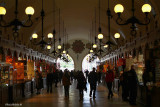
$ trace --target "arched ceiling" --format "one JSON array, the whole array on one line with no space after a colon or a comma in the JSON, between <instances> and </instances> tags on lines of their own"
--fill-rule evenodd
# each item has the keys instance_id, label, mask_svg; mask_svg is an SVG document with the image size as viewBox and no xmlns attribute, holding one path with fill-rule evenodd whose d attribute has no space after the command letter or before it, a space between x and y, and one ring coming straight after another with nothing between
<instances>
[{"instance_id":1,"label":"arched ceiling","mask_svg":"<svg viewBox=\"0 0 160 107\"><path fill-rule=\"evenodd\" d=\"M58 8L62 9L61 10L61 22L64 21L65 27L70 40L76 39L87 40L88 40L88 36L92 25L92 21L96 20L95 19L95 13L94 11L96 6L97 12L96 18L97 24L96 32L98 33L98 0L55 0L56 5L56 29L57 33L56 36L58 36L58 19L59 21L58 14ZM18 11L19 11L18 18L22 20L22 21L26 19L27 17L24 12L25 8L30 5L34 7L35 11L35 13L32 18L34 23L32 27L28 28L20 28L19 32L20 36L18 41L20 41L26 44L26 45L30 44L30 39L31 35L35 32L41 36L41 20L40 16L41 6L41 0L19 0ZM125 10L122 16L125 20L131 16L130 6L131 8L131 0L110 0L110 7L113 17L111 20L111 35L113 36L115 32L120 32L124 38L120 38L126 40L130 38L130 27L129 25L125 26L121 26L117 25L115 21L117 16L113 11L114 7L117 3L121 3L124 6ZM44 26L44 34L46 38L47 34L53 31L53 2L54 0L44 0L44 9L45 13ZM107 17L106 12L107 8L108 0L101 0L101 25L104 36L103 42L106 42L108 37L107 38L108 32ZM0 4L5 6L7 13L5 17L4 15L4 19L8 22L14 19L15 0L0 0ZM141 12L141 7L144 3L146 1L150 1L148 0L135 0L136 14L137 18L142 19L140 20L144 19L145 15ZM160 7L159 8L160 3L159 0L150 0L151 5L152 5L154 10L150 15L151 19L153 19L153 16L156 12L156 19L159 19ZM12 29L10 28L0 28L3 32L2 32L5 38L6 37L7 39L7 35L10 35L10 39L12 39ZM140 31L144 32L145 27L139 27L138 25L138 32ZM61 31L61 38L63 33ZM93 39L95 35L93 33ZM61 23L61 27L62 29L62 25Z\"/></svg>"}]
</instances>

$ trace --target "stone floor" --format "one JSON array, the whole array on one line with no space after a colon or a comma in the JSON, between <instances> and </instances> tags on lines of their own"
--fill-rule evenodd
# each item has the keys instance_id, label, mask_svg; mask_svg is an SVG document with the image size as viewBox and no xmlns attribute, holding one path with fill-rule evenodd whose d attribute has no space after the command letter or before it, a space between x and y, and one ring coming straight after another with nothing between
<instances>
[{"instance_id":1,"label":"stone floor","mask_svg":"<svg viewBox=\"0 0 160 107\"><path fill-rule=\"evenodd\" d=\"M53 92L52 94L48 94L47 95L46 90L42 93L40 95L36 95L21 102L22 106L23 107L143 107L140 105L135 106L131 106L127 103L129 102L124 102L120 99L122 98L116 94L114 94L114 97L112 99L108 100L107 97L107 92L108 92L105 86L101 84L97 87L96 99L90 98L89 96L89 92L90 88L88 83L87 86L88 90L84 92L84 100L81 102L79 102L79 97L78 90L76 88L76 81L73 81L71 86L70 89L70 94L69 99L65 99L64 97L64 93L63 86L59 84L58 83L58 87L56 89L53 85Z\"/></svg>"}]
</instances>

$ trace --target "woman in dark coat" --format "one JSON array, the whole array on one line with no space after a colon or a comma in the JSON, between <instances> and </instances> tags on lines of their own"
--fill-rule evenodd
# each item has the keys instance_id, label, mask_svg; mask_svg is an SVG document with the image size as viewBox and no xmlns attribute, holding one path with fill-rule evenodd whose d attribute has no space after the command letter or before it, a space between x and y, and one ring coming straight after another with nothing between
<instances>
[{"instance_id":1,"label":"woman in dark coat","mask_svg":"<svg viewBox=\"0 0 160 107\"><path fill-rule=\"evenodd\" d=\"M79 93L80 99L79 101L82 101L83 99L83 90L87 90L86 87L86 80L82 71L81 70L77 76L77 81L78 81L77 85L77 89L79 89Z\"/></svg>"},{"instance_id":2,"label":"woman in dark coat","mask_svg":"<svg viewBox=\"0 0 160 107\"><path fill-rule=\"evenodd\" d=\"M69 98L69 86L71 85L69 71L66 69L65 68L64 74L62 78L63 86L64 84L65 97L68 98Z\"/></svg>"},{"instance_id":3,"label":"woman in dark coat","mask_svg":"<svg viewBox=\"0 0 160 107\"><path fill-rule=\"evenodd\" d=\"M36 81L37 94L40 94L40 91L43 87L43 81L41 73L37 70L36 73L36 79L35 77Z\"/></svg>"}]
</instances>

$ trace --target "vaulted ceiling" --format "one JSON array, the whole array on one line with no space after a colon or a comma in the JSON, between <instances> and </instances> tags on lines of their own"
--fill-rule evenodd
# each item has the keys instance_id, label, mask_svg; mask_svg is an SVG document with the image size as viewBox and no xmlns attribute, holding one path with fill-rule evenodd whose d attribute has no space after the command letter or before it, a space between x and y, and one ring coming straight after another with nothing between
<instances>
[{"instance_id":1,"label":"vaulted ceiling","mask_svg":"<svg viewBox=\"0 0 160 107\"><path fill-rule=\"evenodd\" d=\"M92 27L92 23L95 19L95 7L96 9L96 22L97 20L96 27L97 33L95 34L98 34L98 0L55 0L56 5L56 36L58 36L59 32L58 27L59 22L58 24L59 18L58 11L59 7L61 11L61 36L63 39L62 27L62 23L64 20L64 25L66 29L67 33L69 37L69 41L72 40L72 41L77 39L82 40L88 40L90 32ZM42 6L41 0L19 0L18 3L18 12L19 10L18 18L23 21L28 18L27 17L24 11L27 6L33 6L35 10L35 14L33 15L32 19L34 23L32 27L28 28L20 28L19 33L20 35L17 41L21 41L24 44L28 46L30 42L31 35L35 32L40 36L41 36L41 19L40 15L41 9L41 4ZM130 25L125 26L121 26L117 25L115 21L117 16L114 12L114 6L119 3L123 5L125 9L123 15L122 13L122 18L126 19L130 17L131 15L131 0L110 0L110 7L113 17L111 20L111 33L112 37L116 32L118 32L122 35L121 40L127 41L131 36L130 35ZM141 11L141 6L146 2L150 3L152 5L153 9L150 15L149 16L152 20L149 29L151 30L153 27L155 20L159 20L160 9L159 4L160 6L160 1L158 0L135 0L136 11L136 15L139 19L143 20L145 16ZM44 34L46 38L48 33L53 32L53 2L54 0L44 0L44 9L45 13L44 26ZM107 26L108 22L106 13L107 9L108 0L101 0L101 22L102 32L104 36L103 42L106 42L108 38L108 28ZM7 23L14 19L15 0L0 0L0 5L2 5L6 7L7 13L4 17ZM12 37L12 29L10 28L0 28L2 32L4 38L8 38L8 34L10 39L14 39ZM138 34L139 36L139 32L145 33L145 27L138 26ZM92 32L92 34L93 39L95 35ZM153 17L156 16L155 18Z\"/></svg>"}]
</instances>

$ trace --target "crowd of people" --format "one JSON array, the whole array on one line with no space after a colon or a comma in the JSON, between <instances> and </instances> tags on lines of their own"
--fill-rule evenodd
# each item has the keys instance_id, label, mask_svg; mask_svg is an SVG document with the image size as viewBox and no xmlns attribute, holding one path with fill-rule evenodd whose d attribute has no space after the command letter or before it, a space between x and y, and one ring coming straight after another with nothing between
<instances>
[{"instance_id":1,"label":"crowd of people","mask_svg":"<svg viewBox=\"0 0 160 107\"><path fill-rule=\"evenodd\" d=\"M77 87L76 87L79 91L79 101L82 101L83 99L84 91L87 91L87 85L86 87L87 81L90 85L90 91L89 96L95 98L96 98L96 89L98 84L102 83L102 85L106 85L106 86L108 89L108 99L111 99L114 95L112 89L113 91L113 83L115 78L115 74L110 66L109 65L106 72L104 72L96 71L96 68L94 68L89 72L87 69L85 72L79 71L72 71L70 72L69 70L65 69L64 72L62 70L58 70L58 69L53 72L52 71L48 71L46 79L47 81L47 91L48 93L52 93L52 86L54 82L56 88L58 82L64 86L64 92L65 98L69 99L69 89L72 82L70 81L76 80L77 82ZM137 85L138 81L136 73L134 69L134 66L131 66L131 70L125 71L124 72L120 77L120 82L119 82L122 87L122 99L125 101L130 101L128 102L132 105L135 105L136 103L137 89ZM40 92L39 90L44 87L43 86L42 82L43 83L41 74L37 71L36 72L36 78L37 90L37 94L41 93Z\"/></svg>"}]
</instances>

